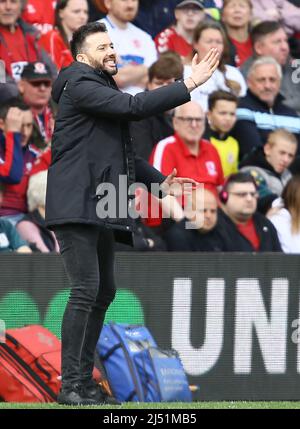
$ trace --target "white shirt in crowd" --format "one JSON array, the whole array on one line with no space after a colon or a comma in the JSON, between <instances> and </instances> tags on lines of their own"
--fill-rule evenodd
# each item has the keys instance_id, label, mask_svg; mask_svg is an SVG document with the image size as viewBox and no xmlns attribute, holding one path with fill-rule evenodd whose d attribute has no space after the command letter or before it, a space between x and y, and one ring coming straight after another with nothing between
<instances>
[{"instance_id":1,"label":"white shirt in crowd","mask_svg":"<svg viewBox=\"0 0 300 429\"><path fill-rule=\"evenodd\" d=\"M292 223L291 216L289 212L286 208L282 207L279 211L269 217L270 220L276 228L278 237L283 251L285 253L300 253L300 232L292 235ZM272 205L272 207L277 207L283 204L281 198L275 200Z\"/></svg>"},{"instance_id":2,"label":"white shirt in crowd","mask_svg":"<svg viewBox=\"0 0 300 429\"><path fill-rule=\"evenodd\" d=\"M128 64L144 65L149 68L157 59L157 52L155 44L150 35L131 23L128 23L126 29L119 28L110 21L108 17L105 17L98 22L102 22L106 25L108 33L114 45L116 52L121 60L121 64L118 64L119 70L124 65ZM122 91L133 95L144 90L144 88L133 86L122 88Z\"/></svg>"},{"instance_id":3,"label":"white shirt in crowd","mask_svg":"<svg viewBox=\"0 0 300 429\"><path fill-rule=\"evenodd\" d=\"M239 70L235 67L230 65L225 65L225 78L224 73L217 69L209 80L191 92L191 100L199 103L206 113L208 109L208 96L213 92L217 90L224 90L229 92L230 90L226 84L224 79L236 81L240 86L241 90L238 97L242 97L246 95L247 85L243 76ZM191 66L187 65L184 68L184 79L190 76L192 71Z\"/></svg>"}]
</instances>

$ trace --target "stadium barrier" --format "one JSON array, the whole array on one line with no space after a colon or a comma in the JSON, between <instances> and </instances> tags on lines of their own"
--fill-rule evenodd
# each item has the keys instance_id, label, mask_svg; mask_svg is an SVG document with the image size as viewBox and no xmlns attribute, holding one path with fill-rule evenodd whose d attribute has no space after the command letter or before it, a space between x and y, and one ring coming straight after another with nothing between
<instances>
[{"instance_id":1,"label":"stadium barrier","mask_svg":"<svg viewBox=\"0 0 300 429\"><path fill-rule=\"evenodd\" d=\"M264 254L124 253L116 254L116 280L118 287L117 297L108 312L106 319L121 322L146 324L161 348L175 348L179 353L191 384L199 385L199 400L300 400L300 255ZM30 255L6 254L0 256L0 327L12 328L40 322L59 337L61 320L69 292L69 285L60 255Z\"/></svg>"}]
</instances>

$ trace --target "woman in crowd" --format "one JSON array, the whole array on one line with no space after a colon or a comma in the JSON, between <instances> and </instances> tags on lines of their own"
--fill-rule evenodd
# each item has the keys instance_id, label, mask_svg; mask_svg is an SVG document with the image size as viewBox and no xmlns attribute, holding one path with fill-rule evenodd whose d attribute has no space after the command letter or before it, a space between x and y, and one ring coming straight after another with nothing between
<instances>
[{"instance_id":1,"label":"woman in crowd","mask_svg":"<svg viewBox=\"0 0 300 429\"><path fill-rule=\"evenodd\" d=\"M252 12L252 5L251 0L224 0L224 3L222 13L222 21L225 27L229 41L230 51L231 63L237 67L240 67L253 53L252 43L249 31L250 27Z\"/></svg>"},{"instance_id":2,"label":"woman in crowd","mask_svg":"<svg viewBox=\"0 0 300 429\"><path fill-rule=\"evenodd\" d=\"M55 11L55 28L42 36L39 42L42 47L48 52L52 60L57 66L58 70L71 64L73 60L70 50L70 41L75 30L88 22L88 5L87 0L58 0Z\"/></svg>"},{"instance_id":3,"label":"woman in crowd","mask_svg":"<svg viewBox=\"0 0 300 429\"><path fill-rule=\"evenodd\" d=\"M284 189L282 195L282 199L275 200L273 204L279 206L279 210L269 216L277 231L278 236L282 249L286 253L300 253L300 175L295 175L287 184Z\"/></svg>"},{"instance_id":4,"label":"woman in crowd","mask_svg":"<svg viewBox=\"0 0 300 429\"><path fill-rule=\"evenodd\" d=\"M218 68L210 79L206 83L202 85L191 94L191 99L199 103L206 113L208 109L208 96L214 91L219 90L223 90L234 93L237 96L241 97L245 95L247 88L246 83L240 71L235 67L228 64L229 54L228 43L225 32L219 23L211 21L204 21L197 26L194 33L194 42L193 46L195 51L198 55L198 61L202 60L211 48L217 48L220 54L220 60ZM185 66L184 73L185 77L190 75L191 71L191 66Z\"/></svg>"}]
</instances>

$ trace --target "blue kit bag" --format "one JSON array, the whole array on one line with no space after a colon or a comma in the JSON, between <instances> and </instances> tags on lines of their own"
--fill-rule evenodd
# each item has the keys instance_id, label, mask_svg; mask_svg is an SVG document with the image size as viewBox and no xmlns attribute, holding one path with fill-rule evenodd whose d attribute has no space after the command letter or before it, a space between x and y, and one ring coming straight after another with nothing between
<instances>
[{"instance_id":1,"label":"blue kit bag","mask_svg":"<svg viewBox=\"0 0 300 429\"><path fill-rule=\"evenodd\" d=\"M191 402L191 394L184 370L178 355L174 350L165 351L158 348L155 341L147 328L140 325L132 325L115 323L111 323L103 327L97 346L97 352L105 369L108 379L110 385L114 395L117 399L123 402L135 401L140 402L184 401Z\"/></svg>"}]
</instances>

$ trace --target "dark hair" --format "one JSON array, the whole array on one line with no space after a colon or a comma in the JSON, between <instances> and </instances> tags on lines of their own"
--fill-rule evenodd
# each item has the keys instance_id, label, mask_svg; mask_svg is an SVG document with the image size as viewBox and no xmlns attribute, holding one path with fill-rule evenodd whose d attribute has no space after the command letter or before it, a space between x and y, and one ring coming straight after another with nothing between
<instances>
[{"instance_id":1,"label":"dark hair","mask_svg":"<svg viewBox=\"0 0 300 429\"><path fill-rule=\"evenodd\" d=\"M61 18L59 14L60 11L65 9L67 7L69 0L57 0L57 2L55 10L55 15L54 24L56 28L57 28L63 39L63 40L68 48L70 45L70 44L65 31L63 27Z\"/></svg>"},{"instance_id":2,"label":"dark hair","mask_svg":"<svg viewBox=\"0 0 300 429\"><path fill-rule=\"evenodd\" d=\"M216 104L218 100L224 100L236 103L237 106L238 102L238 97L231 93L223 90L218 90L213 92L209 95L208 102L208 107L209 111L212 111Z\"/></svg>"},{"instance_id":3,"label":"dark hair","mask_svg":"<svg viewBox=\"0 0 300 429\"><path fill-rule=\"evenodd\" d=\"M72 39L70 43L70 47L73 58L75 61L77 55L82 52L85 41L88 36L92 34L99 33L108 32L104 23L96 22L92 22L90 23L86 23L88 24L82 26L74 32Z\"/></svg>"},{"instance_id":4,"label":"dark hair","mask_svg":"<svg viewBox=\"0 0 300 429\"><path fill-rule=\"evenodd\" d=\"M68 47L70 48L70 43L68 39L67 35L64 29L60 15L60 11L65 9L67 6L70 0L57 0L56 6L55 9L55 15L54 24L56 28L57 28L63 39L63 40Z\"/></svg>"},{"instance_id":5,"label":"dark hair","mask_svg":"<svg viewBox=\"0 0 300 429\"><path fill-rule=\"evenodd\" d=\"M20 98L12 98L5 103L0 106L0 119L5 120L7 116L8 112L11 107L16 107L23 111L26 111L31 110L29 106Z\"/></svg>"},{"instance_id":6,"label":"dark hair","mask_svg":"<svg viewBox=\"0 0 300 429\"><path fill-rule=\"evenodd\" d=\"M229 190L232 186L233 185L237 183L247 183L251 182L255 187L257 190L257 185L255 180L253 176L249 173L239 172L237 173L231 174L227 179L223 187L222 191L224 191L228 192Z\"/></svg>"},{"instance_id":7,"label":"dark hair","mask_svg":"<svg viewBox=\"0 0 300 429\"><path fill-rule=\"evenodd\" d=\"M183 76L183 65L180 56L175 52L171 51L167 51L160 55L159 59L151 65L148 71L148 75L150 83L154 78L165 79L172 79L170 78L181 79Z\"/></svg>"},{"instance_id":8,"label":"dark hair","mask_svg":"<svg viewBox=\"0 0 300 429\"><path fill-rule=\"evenodd\" d=\"M254 45L257 41L259 41L265 37L265 36L273 33L279 30L279 29L283 29L282 25L279 22L275 21L263 21L253 27L250 35L251 35L252 44Z\"/></svg>"}]
</instances>

